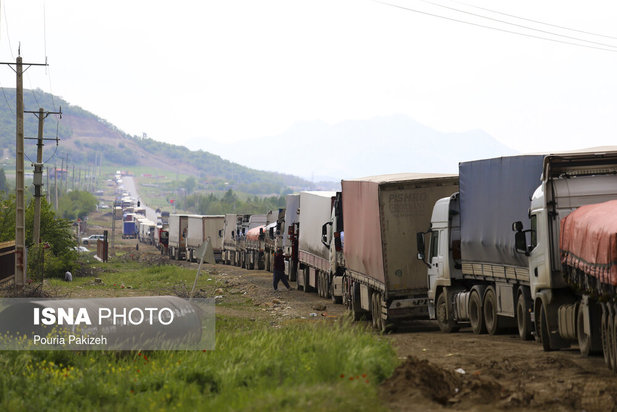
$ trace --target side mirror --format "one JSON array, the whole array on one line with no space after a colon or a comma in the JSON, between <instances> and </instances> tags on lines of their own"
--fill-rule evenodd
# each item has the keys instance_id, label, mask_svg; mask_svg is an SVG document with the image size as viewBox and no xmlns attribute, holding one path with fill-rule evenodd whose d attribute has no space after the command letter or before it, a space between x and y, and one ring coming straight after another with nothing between
<instances>
[{"instance_id":1,"label":"side mirror","mask_svg":"<svg viewBox=\"0 0 617 412\"><path fill-rule=\"evenodd\" d=\"M529 248L527 244L526 235L526 231L523 230L523 225L521 221L517 221L512 224L512 230L515 231L515 251L518 253L522 253L529 257Z\"/></svg>"},{"instance_id":2,"label":"side mirror","mask_svg":"<svg viewBox=\"0 0 617 412\"><path fill-rule=\"evenodd\" d=\"M328 234L328 225L332 225L332 222L327 222L322 225L322 234L321 241L324 246L328 248L330 247L329 243Z\"/></svg>"},{"instance_id":3,"label":"side mirror","mask_svg":"<svg viewBox=\"0 0 617 412\"><path fill-rule=\"evenodd\" d=\"M232 231L231 234L231 238L234 239L235 237L235 231Z\"/></svg>"},{"instance_id":4,"label":"side mirror","mask_svg":"<svg viewBox=\"0 0 617 412\"><path fill-rule=\"evenodd\" d=\"M526 255L526 256L530 256L529 255L527 244L526 236L524 231L519 231L515 233L515 249L517 253L522 253Z\"/></svg>"},{"instance_id":5,"label":"side mirror","mask_svg":"<svg viewBox=\"0 0 617 412\"><path fill-rule=\"evenodd\" d=\"M223 237L222 232L222 230L219 230L218 232L218 236L221 237Z\"/></svg>"},{"instance_id":6,"label":"side mirror","mask_svg":"<svg viewBox=\"0 0 617 412\"><path fill-rule=\"evenodd\" d=\"M416 236L417 244L417 259L423 262L424 263L429 267L431 266L426 262L425 257L426 259L425 252L425 242L424 235L425 237L425 232L417 232Z\"/></svg>"}]
</instances>

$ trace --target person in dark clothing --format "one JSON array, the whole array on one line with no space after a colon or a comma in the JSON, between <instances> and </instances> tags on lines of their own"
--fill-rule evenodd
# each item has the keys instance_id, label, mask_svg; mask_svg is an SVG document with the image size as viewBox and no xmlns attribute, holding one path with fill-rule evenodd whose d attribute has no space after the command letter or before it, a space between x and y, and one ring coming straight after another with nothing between
<instances>
[{"instance_id":1,"label":"person in dark clothing","mask_svg":"<svg viewBox=\"0 0 617 412\"><path fill-rule=\"evenodd\" d=\"M285 265L283 251L279 247L274 255L273 274L273 287L275 291L277 290L279 281L283 281L282 282L288 290L292 290L287 280L287 276L285 274Z\"/></svg>"}]
</instances>

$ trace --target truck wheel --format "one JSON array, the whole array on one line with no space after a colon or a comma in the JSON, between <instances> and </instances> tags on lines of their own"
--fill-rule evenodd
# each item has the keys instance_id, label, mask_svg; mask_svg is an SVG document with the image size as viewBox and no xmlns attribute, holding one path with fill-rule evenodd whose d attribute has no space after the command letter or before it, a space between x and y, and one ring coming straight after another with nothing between
<instances>
[{"instance_id":1,"label":"truck wheel","mask_svg":"<svg viewBox=\"0 0 617 412\"><path fill-rule=\"evenodd\" d=\"M517 302L517 308L516 315L518 331L519 335L522 340L531 340L532 336L532 332L531 317L528 309L529 305L525 296L524 293L520 293Z\"/></svg>"},{"instance_id":2,"label":"truck wheel","mask_svg":"<svg viewBox=\"0 0 617 412\"><path fill-rule=\"evenodd\" d=\"M579 307L577 312L576 325L577 341L578 339L579 350L582 356L588 357L590 355L592 344L592 340L590 335L585 333L584 328L584 311L582 305L578 305Z\"/></svg>"},{"instance_id":3,"label":"truck wheel","mask_svg":"<svg viewBox=\"0 0 617 412\"><path fill-rule=\"evenodd\" d=\"M355 283L352 288L351 307L352 317L354 321L359 321L362 317L362 311L360 301L360 291L359 284Z\"/></svg>"},{"instance_id":4,"label":"truck wheel","mask_svg":"<svg viewBox=\"0 0 617 412\"><path fill-rule=\"evenodd\" d=\"M613 310L611 316L612 321L608 325L609 329L610 341L611 345L609 349L611 364L611 370L617 371L617 310L613 305Z\"/></svg>"},{"instance_id":5,"label":"truck wheel","mask_svg":"<svg viewBox=\"0 0 617 412\"><path fill-rule=\"evenodd\" d=\"M305 267L304 271L303 269L303 290L305 293L309 293L310 289L309 282L309 273L310 269L308 267Z\"/></svg>"},{"instance_id":6,"label":"truck wheel","mask_svg":"<svg viewBox=\"0 0 617 412\"><path fill-rule=\"evenodd\" d=\"M374 329L378 329L378 325L377 323L378 319L377 312L377 300L376 302L377 293L372 293L371 296L371 319L372 325Z\"/></svg>"},{"instance_id":7,"label":"truck wheel","mask_svg":"<svg viewBox=\"0 0 617 412\"><path fill-rule=\"evenodd\" d=\"M446 333L450 333L455 332L459 329L456 323L452 318L448 316L446 294L444 290L438 297L436 307L436 316L439 327L442 332Z\"/></svg>"},{"instance_id":8,"label":"truck wheel","mask_svg":"<svg viewBox=\"0 0 617 412\"><path fill-rule=\"evenodd\" d=\"M539 322L539 332L544 352L545 351L551 351L553 350L550 343L550 334L548 324L544 307L544 303L540 305Z\"/></svg>"},{"instance_id":9,"label":"truck wheel","mask_svg":"<svg viewBox=\"0 0 617 412\"><path fill-rule=\"evenodd\" d=\"M610 368L610 364L609 351L610 346L608 330L608 309L606 304L602 304L603 312L602 310L601 325L601 331L602 351L606 366Z\"/></svg>"},{"instance_id":10,"label":"truck wheel","mask_svg":"<svg viewBox=\"0 0 617 412\"><path fill-rule=\"evenodd\" d=\"M377 293L376 296L376 306L377 324L378 330L382 333L386 333L393 330L393 326L390 325L383 319L382 314L382 297L381 293Z\"/></svg>"},{"instance_id":11,"label":"truck wheel","mask_svg":"<svg viewBox=\"0 0 617 412\"><path fill-rule=\"evenodd\" d=\"M324 274L324 296L326 299L330 299L333 295L332 290L332 283L330 274L327 272L325 273Z\"/></svg>"},{"instance_id":12,"label":"truck wheel","mask_svg":"<svg viewBox=\"0 0 617 412\"><path fill-rule=\"evenodd\" d=\"M475 290L473 290L470 295L469 302L469 314L471 326L474 334L481 334L486 333L486 329L483 317L482 302L478 292Z\"/></svg>"},{"instance_id":13,"label":"truck wheel","mask_svg":"<svg viewBox=\"0 0 617 412\"><path fill-rule=\"evenodd\" d=\"M492 286L491 286L486 289L484 296L483 305L483 309L484 321L488 334L495 335L499 330L499 319L497 313L497 305L495 292Z\"/></svg>"}]
</instances>

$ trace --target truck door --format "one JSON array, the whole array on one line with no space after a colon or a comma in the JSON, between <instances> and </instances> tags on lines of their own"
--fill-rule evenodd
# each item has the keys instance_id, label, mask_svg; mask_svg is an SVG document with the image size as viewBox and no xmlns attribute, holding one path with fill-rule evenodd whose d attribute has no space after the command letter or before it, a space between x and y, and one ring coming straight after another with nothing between
<instances>
[{"instance_id":1,"label":"truck door","mask_svg":"<svg viewBox=\"0 0 617 412\"><path fill-rule=\"evenodd\" d=\"M428 294L430 299L435 299L435 283L441 273L441 267L443 264L443 254L440 250L444 250L440 245L440 241L446 240L444 235L444 230L433 230L431 232L428 261L430 266L428 269L428 286L429 290Z\"/></svg>"}]
</instances>

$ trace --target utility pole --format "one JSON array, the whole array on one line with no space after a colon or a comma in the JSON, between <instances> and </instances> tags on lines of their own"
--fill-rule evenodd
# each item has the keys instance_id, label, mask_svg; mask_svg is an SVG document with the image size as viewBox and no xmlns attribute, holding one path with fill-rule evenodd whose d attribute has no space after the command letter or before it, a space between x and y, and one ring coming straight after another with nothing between
<instances>
[{"instance_id":1,"label":"utility pole","mask_svg":"<svg viewBox=\"0 0 617 412\"><path fill-rule=\"evenodd\" d=\"M26 283L26 261L25 256L26 252L25 241L25 199L24 194L25 190L24 173L24 125L23 112L24 108L23 97L23 69L21 55L16 58L16 158L16 213L15 254L15 285L18 287L24 287Z\"/></svg>"},{"instance_id":2,"label":"utility pole","mask_svg":"<svg viewBox=\"0 0 617 412\"><path fill-rule=\"evenodd\" d=\"M25 235L25 194L24 171L24 125L23 112L24 108L23 95L23 72L33 65L47 66L47 64L23 63L18 48L18 56L15 63L11 62L0 62L0 64L7 64L16 74L16 214L15 237L15 286L24 288L26 281L26 258ZM25 70L23 68L24 64L27 66Z\"/></svg>"},{"instance_id":3,"label":"utility pole","mask_svg":"<svg viewBox=\"0 0 617 412\"><path fill-rule=\"evenodd\" d=\"M75 191L75 164L73 164L72 167L72 190Z\"/></svg>"},{"instance_id":4,"label":"utility pole","mask_svg":"<svg viewBox=\"0 0 617 412\"><path fill-rule=\"evenodd\" d=\"M57 144L57 138L51 139L43 139L44 119L50 114L59 114L61 119L62 111L56 112L44 112L44 108L39 108L38 112L30 111L24 111L24 113L30 113L35 115L38 119L38 137L36 138L37 142L37 160L34 165L34 179L33 183L35 187L35 205L34 216L33 243L37 246L40 242L40 218L42 189L43 152L44 140L55 140ZM25 137L25 139L36 139L34 138Z\"/></svg>"}]
</instances>

